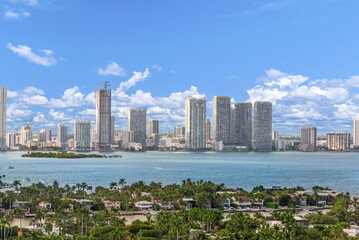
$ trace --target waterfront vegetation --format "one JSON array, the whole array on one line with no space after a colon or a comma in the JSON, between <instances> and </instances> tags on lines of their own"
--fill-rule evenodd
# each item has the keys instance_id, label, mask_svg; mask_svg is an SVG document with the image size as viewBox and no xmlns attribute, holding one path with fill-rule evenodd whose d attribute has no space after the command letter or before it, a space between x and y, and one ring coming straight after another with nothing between
<instances>
[{"instance_id":1,"label":"waterfront vegetation","mask_svg":"<svg viewBox=\"0 0 359 240\"><path fill-rule=\"evenodd\" d=\"M113 155L93 154L83 154L68 152L29 152L27 153L22 155L22 157L37 158L120 158L123 156L119 155Z\"/></svg>"},{"instance_id":2,"label":"waterfront vegetation","mask_svg":"<svg viewBox=\"0 0 359 240\"><path fill-rule=\"evenodd\" d=\"M128 185L124 179L110 183L108 188L102 186L92 187L85 183L61 186L55 181L51 186L38 183L27 186L22 186L20 181L15 181L11 184L15 191L0 192L0 197L2 209L0 219L0 238L5 239L69 239L73 238L81 240L92 239L114 240L121 239L139 239L143 240L166 239L181 239L185 240L204 239L336 239L358 239L350 236L342 230L359 223L359 199L348 194L336 193L330 190L316 186L309 192L303 192L304 188L265 188L261 186L255 187L251 192L240 188L236 189L227 188L224 184L215 184L211 182L185 180L180 184L173 184L164 186L160 183L152 182L146 185L142 180ZM298 220L298 209L302 207L304 198L309 208L323 207L323 202L332 207L326 214L320 211L307 214ZM125 216L129 214L144 214L142 221L127 222ZM140 203L151 204L151 211L140 211ZM30 228L24 226L24 220L25 216L32 217ZM13 218L19 219L19 225L15 227L9 227ZM255 213L249 214L241 211L249 207ZM49 203L52 207L42 208L41 202ZM264 206L271 206L278 209L274 210ZM105 204L120 203L117 205L107 205ZM17 231L23 234L17 237ZM267 212L262 210L272 210Z\"/></svg>"}]
</instances>

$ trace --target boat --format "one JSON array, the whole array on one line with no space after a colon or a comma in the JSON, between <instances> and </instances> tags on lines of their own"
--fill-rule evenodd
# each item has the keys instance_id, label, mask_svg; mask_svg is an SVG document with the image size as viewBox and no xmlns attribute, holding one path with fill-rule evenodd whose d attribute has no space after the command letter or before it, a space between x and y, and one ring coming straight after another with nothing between
<instances>
[{"instance_id":1,"label":"boat","mask_svg":"<svg viewBox=\"0 0 359 240\"><path fill-rule=\"evenodd\" d=\"M10 169L14 169L14 167L10 165L9 168Z\"/></svg>"},{"instance_id":2,"label":"boat","mask_svg":"<svg viewBox=\"0 0 359 240\"><path fill-rule=\"evenodd\" d=\"M30 182L30 178L28 177L26 177L25 180L26 182Z\"/></svg>"}]
</instances>

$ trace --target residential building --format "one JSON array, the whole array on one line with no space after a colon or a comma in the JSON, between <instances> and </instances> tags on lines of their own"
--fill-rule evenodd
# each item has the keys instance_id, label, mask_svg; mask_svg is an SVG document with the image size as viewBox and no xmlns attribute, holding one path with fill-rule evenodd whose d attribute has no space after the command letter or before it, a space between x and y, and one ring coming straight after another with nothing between
<instances>
[{"instance_id":1,"label":"residential building","mask_svg":"<svg viewBox=\"0 0 359 240\"><path fill-rule=\"evenodd\" d=\"M358 149L359 145L359 118L355 119L353 121L353 143L354 147L357 147Z\"/></svg>"},{"instance_id":2,"label":"residential building","mask_svg":"<svg viewBox=\"0 0 359 240\"><path fill-rule=\"evenodd\" d=\"M185 138L185 127L183 126L175 126L173 130L173 137L176 138Z\"/></svg>"},{"instance_id":3,"label":"residential building","mask_svg":"<svg viewBox=\"0 0 359 240\"><path fill-rule=\"evenodd\" d=\"M235 105L233 108L231 105L230 116L230 142L232 145L236 145L237 143L236 138L237 134L236 125L236 114Z\"/></svg>"},{"instance_id":4,"label":"residential building","mask_svg":"<svg viewBox=\"0 0 359 240\"><path fill-rule=\"evenodd\" d=\"M122 208L121 207L121 202L119 201L114 201L104 200L103 202L106 209L109 211L113 208L118 209Z\"/></svg>"},{"instance_id":5,"label":"residential building","mask_svg":"<svg viewBox=\"0 0 359 240\"><path fill-rule=\"evenodd\" d=\"M137 202L136 201L135 206L138 208L142 211L153 210L153 203L148 201L139 201L141 202Z\"/></svg>"},{"instance_id":6,"label":"residential building","mask_svg":"<svg viewBox=\"0 0 359 240\"><path fill-rule=\"evenodd\" d=\"M96 149L96 145L97 139L96 129L91 129L90 132L90 141L91 149ZM115 139L114 140L115 142Z\"/></svg>"},{"instance_id":7,"label":"residential building","mask_svg":"<svg viewBox=\"0 0 359 240\"><path fill-rule=\"evenodd\" d=\"M349 151L350 149L350 133L342 132L329 132L331 133L327 133L327 142L328 150L343 151Z\"/></svg>"},{"instance_id":8,"label":"residential building","mask_svg":"<svg viewBox=\"0 0 359 240\"><path fill-rule=\"evenodd\" d=\"M68 148L68 127L64 124L58 124L57 129L57 146L61 148L63 150L67 150Z\"/></svg>"},{"instance_id":9,"label":"residential building","mask_svg":"<svg viewBox=\"0 0 359 240\"><path fill-rule=\"evenodd\" d=\"M80 120L76 120L74 124L74 144L75 150L80 151L89 151L91 148L90 141L91 135L90 130L91 132L91 121Z\"/></svg>"},{"instance_id":10,"label":"residential building","mask_svg":"<svg viewBox=\"0 0 359 240\"><path fill-rule=\"evenodd\" d=\"M154 134L159 134L159 121L156 119L149 119L148 122L148 135L149 137L153 135Z\"/></svg>"},{"instance_id":11,"label":"residential building","mask_svg":"<svg viewBox=\"0 0 359 240\"><path fill-rule=\"evenodd\" d=\"M186 148L194 150L205 149L206 145L205 141L206 139L206 99L201 98L187 97L185 105L185 132Z\"/></svg>"},{"instance_id":12,"label":"residential building","mask_svg":"<svg viewBox=\"0 0 359 240\"><path fill-rule=\"evenodd\" d=\"M235 130L236 132L235 137L235 142L237 145L246 147L247 149L251 149L252 147L252 103L250 102L239 102L235 104L235 118L234 116L235 123Z\"/></svg>"},{"instance_id":13,"label":"residential building","mask_svg":"<svg viewBox=\"0 0 359 240\"><path fill-rule=\"evenodd\" d=\"M231 103L231 99L227 96L215 96L213 99L213 141L216 142L222 141L224 145L230 143L230 119Z\"/></svg>"},{"instance_id":14,"label":"residential building","mask_svg":"<svg viewBox=\"0 0 359 240\"><path fill-rule=\"evenodd\" d=\"M206 121L206 144L208 144L210 142L211 138L211 123L210 119L207 118Z\"/></svg>"},{"instance_id":15,"label":"residential building","mask_svg":"<svg viewBox=\"0 0 359 240\"><path fill-rule=\"evenodd\" d=\"M116 130L115 133L115 142L117 142L118 143L120 148L129 148L129 143L134 142L134 131L122 130Z\"/></svg>"},{"instance_id":16,"label":"residential building","mask_svg":"<svg viewBox=\"0 0 359 240\"><path fill-rule=\"evenodd\" d=\"M19 137L19 133L17 132L7 132L6 135L6 147L9 148L17 145L17 140Z\"/></svg>"},{"instance_id":17,"label":"residential building","mask_svg":"<svg viewBox=\"0 0 359 240\"><path fill-rule=\"evenodd\" d=\"M256 151L271 151L272 149L272 103L267 101L258 101L254 103L254 117L253 144L253 149Z\"/></svg>"},{"instance_id":18,"label":"residential building","mask_svg":"<svg viewBox=\"0 0 359 240\"><path fill-rule=\"evenodd\" d=\"M112 123L111 122L112 118L111 117L111 90L107 90L108 83L106 80L104 89L97 89L96 92L96 130L97 140L96 149L100 151L111 151L111 141L112 139L111 135L112 131L111 127Z\"/></svg>"},{"instance_id":19,"label":"residential building","mask_svg":"<svg viewBox=\"0 0 359 240\"><path fill-rule=\"evenodd\" d=\"M32 141L33 137L33 135L30 125L24 125L26 126L21 126L20 133L20 144L23 145L27 145L28 143L28 142Z\"/></svg>"},{"instance_id":20,"label":"residential building","mask_svg":"<svg viewBox=\"0 0 359 240\"><path fill-rule=\"evenodd\" d=\"M272 131L272 148L276 150L280 149L279 148L279 132L277 131Z\"/></svg>"},{"instance_id":21,"label":"residential building","mask_svg":"<svg viewBox=\"0 0 359 240\"><path fill-rule=\"evenodd\" d=\"M129 131L133 131L134 135L134 139L133 139L135 143L141 143L143 149L144 148L146 147L146 122L147 114L145 109L137 109L133 108L128 110L128 129Z\"/></svg>"},{"instance_id":22,"label":"residential building","mask_svg":"<svg viewBox=\"0 0 359 240\"><path fill-rule=\"evenodd\" d=\"M315 127L310 126L306 126L301 128L301 143L299 146L299 150L302 151L316 151L317 132L317 128Z\"/></svg>"},{"instance_id":23,"label":"residential building","mask_svg":"<svg viewBox=\"0 0 359 240\"><path fill-rule=\"evenodd\" d=\"M6 148L6 127L7 109L7 88L5 87L0 87L0 150L5 150Z\"/></svg>"},{"instance_id":24,"label":"residential building","mask_svg":"<svg viewBox=\"0 0 359 240\"><path fill-rule=\"evenodd\" d=\"M52 133L51 129L41 129L39 133L38 140L41 141L47 142L51 142L51 139Z\"/></svg>"},{"instance_id":25,"label":"residential building","mask_svg":"<svg viewBox=\"0 0 359 240\"><path fill-rule=\"evenodd\" d=\"M111 116L111 144L115 143L114 142L115 128L115 116Z\"/></svg>"}]
</instances>

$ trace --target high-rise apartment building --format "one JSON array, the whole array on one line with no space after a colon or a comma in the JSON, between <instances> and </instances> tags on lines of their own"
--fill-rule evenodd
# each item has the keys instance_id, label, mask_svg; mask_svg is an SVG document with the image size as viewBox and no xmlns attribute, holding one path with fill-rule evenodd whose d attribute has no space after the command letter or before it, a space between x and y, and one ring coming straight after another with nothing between
<instances>
[{"instance_id":1,"label":"high-rise apartment building","mask_svg":"<svg viewBox=\"0 0 359 240\"><path fill-rule=\"evenodd\" d=\"M152 134L159 134L159 121L156 119L149 119L148 122L148 136L152 136Z\"/></svg>"},{"instance_id":2,"label":"high-rise apartment building","mask_svg":"<svg viewBox=\"0 0 359 240\"><path fill-rule=\"evenodd\" d=\"M204 149L206 146L206 99L202 98L187 97L185 105L185 132L186 148L196 150Z\"/></svg>"},{"instance_id":3,"label":"high-rise apartment building","mask_svg":"<svg viewBox=\"0 0 359 240\"><path fill-rule=\"evenodd\" d=\"M272 103L267 101L258 101L254 103L254 129L253 133L254 137L253 142L253 149L256 151L271 151L272 149Z\"/></svg>"},{"instance_id":4,"label":"high-rise apartment building","mask_svg":"<svg viewBox=\"0 0 359 240\"><path fill-rule=\"evenodd\" d=\"M76 120L74 124L74 146L75 150L80 151L89 151L91 147L90 148L91 132L91 121L77 120Z\"/></svg>"},{"instance_id":5,"label":"high-rise apartment building","mask_svg":"<svg viewBox=\"0 0 359 240\"><path fill-rule=\"evenodd\" d=\"M340 132L329 132L331 133L327 133L327 142L328 150L343 151L349 151L350 149L350 133Z\"/></svg>"},{"instance_id":6,"label":"high-rise apartment building","mask_svg":"<svg viewBox=\"0 0 359 240\"><path fill-rule=\"evenodd\" d=\"M111 151L111 145L112 139L111 135L112 131L111 126L111 90L107 89L108 82L105 82L105 89L96 89L96 126L97 140L96 149L100 151Z\"/></svg>"},{"instance_id":7,"label":"high-rise apartment building","mask_svg":"<svg viewBox=\"0 0 359 240\"><path fill-rule=\"evenodd\" d=\"M237 144L236 139L237 130L236 129L236 114L235 107L232 107L231 105L230 116L230 142L232 145L236 145Z\"/></svg>"},{"instance_id":8,"label":"high-rise apartment building","mask_svg":"<svg viewBox=\"0 0 359 240\"><path fill-rule=\"evenodd\" d=\"M51 139L52 133L51 129L41 129L39 133L38 140L41 141L47 142L51 142Z\"/></svg>"},{"instance_id":9,"label":"high-rise apartment building","mask_svg":"<svg viewBox=\"0 0 359 240\"><path fill-rule=\"evenodd\" d=\"M68 127L64 124L58 124L57 129L57 146L61 148L63 150L67 150L68 148Z\"/></svg>"},{"instance_id":10,"label":"high-rise apartment building","mask_svg":"<svg viewBox=\"0 0 359 240\"><path fill-rule=\"evenodd\" d=\"M273 149L278 150L279 146L279 132L274 130L272 132L272 148L275 148Z\"/></svg>"},{"instance_id":11,"label":"high-rise apartment building","mask_svg":"<svg viewBox=\"0 0 359 240\"><path fill-rule=\"evenodd\" d=\"M32 141L33 137L33 135L30 125L24 125L26 126L21 126L20 133L20 144L23 145L27 145L28 143L28 142Z\"/></svg>"},{"instance_id":12,"label":"high-rise apartment building","mask_svg":"<svg viewBox=\"0 0 359 240\"><path fill-rule=\"evenodd\" d=\"M117 130L119 131L115 131L115 142L117 142L118 143L120 148L129 148L129 144L132 142L134 142L133 137L134 139L134 133L133 131L125 130Z\"/></svg>"},{"instance_id":13,"label":"high-rise apartment building","mask_svg":"<svg viewBox=\"0 0 359 240\"><path fill-rule=\"evenodd\" d=\"M310 126L306 126L301 128L301 143L299 146L299 150L302 151L316 151L317 130L317 129L318 128Z\"/></svg>"},{"instance_id":14,"label":"high-rise apartment building","mask_svg":"<svg viewBox=\"0 0 359 240\"><path fill-rule=\"evenodd\" d=\"M175 126L173 129L173 137L176 138L185 138L185 127L183 126Z\"/></svg>"},{"instance_id":15,"label":"high-rise apartment building","mask_svg":"<svg viewBox=\"0 0 359 240\"><path fill-rule=\"evenodd\" d=\"M206 121L206 143L208 144L210 142L211 138L211 123L210 119L207 118Z\"/></svg>"},{"instance_id":16,"label":"high-rise apartment building","mask_svg":"<svg viewBox=\"0 0 359 240\"><path fill-rule=\"evenodd\" d=\"M230 143L230 119L231 103L231 99L227 96L215 96L213 99L213 120L212 118L213 124L213 140L214 142L218 142L222 141L224 145Z\"/></svg>"},{"instance_id":17,"label":"high-rise apartment building","mask_svg":"<svg viewBox=\"0 0 359 240\"><path fill-rule=\"evenodd\" d=\"M5 87L0 87L0 150L2 150L6 149L6 127L7 109L7 88Z\"/></svg>"},{"instance_id":18,"label":"high-rise apartment building","mask_svg":"<svg viewBox=\"0 0 359 240\"><path fill-rule=\"evenodd\" d=\"M353 122L353 143L354 147L359 147L359 119L354 119Z\"/></svg>"},{"instance_id":19,"label":"high-rise apartment building","mask_svg":"<svg viewBox=\"0 0 359 240\"><path fill-rule=\"evenodd\" d=\"M134 137L133 141L137 143L141 143L143 148L147 147L146 146L146 122L147 114L145 109L135 109L133 108L128 110L128 130L134 132Z\"/></svg>"},{"instance_id":20,"label":"high-rise apartment building","mask_svg":"<svg viewBox=\"0 0 359 240\"><path fill-rule=\"evenodd\" d=\"M252 103L250 102L239 102L235 104L235 133L236 131L235 138L235 142L237 145L247 147L247 149L251 149L252 147Z\"/></svg>"}]
</instances>

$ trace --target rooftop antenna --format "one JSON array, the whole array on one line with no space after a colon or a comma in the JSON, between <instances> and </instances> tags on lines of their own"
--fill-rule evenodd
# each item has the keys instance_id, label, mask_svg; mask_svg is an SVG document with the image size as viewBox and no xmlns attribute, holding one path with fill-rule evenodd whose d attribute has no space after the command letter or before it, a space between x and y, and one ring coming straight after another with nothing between
<instances>
[{"instance_id":1,"label":"rooftop antenna","mask_svg":"<svg viewBox=\"0 0 359 240\"><path fill-rule=\"evenodd\" d=\"M107 89L108 86L110 86L110 80L109 82L106 78L106 80L101 80L98 82L102 82L104 85L104 89Z\"/></svg>"}]
</instances>

